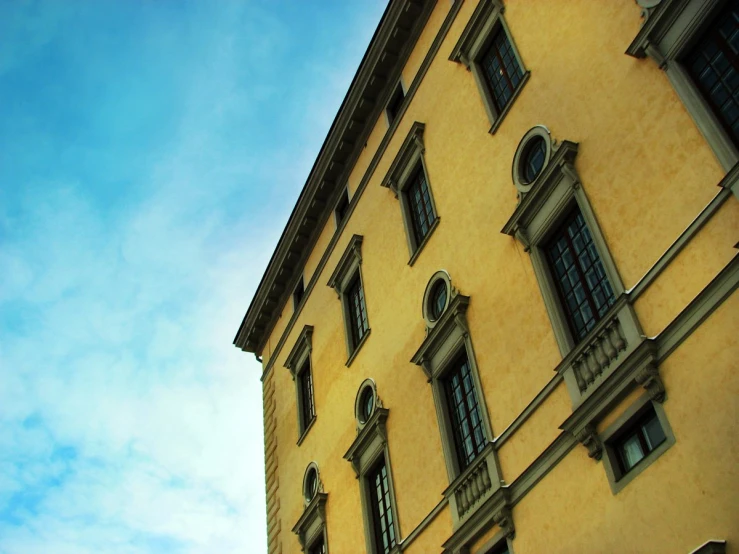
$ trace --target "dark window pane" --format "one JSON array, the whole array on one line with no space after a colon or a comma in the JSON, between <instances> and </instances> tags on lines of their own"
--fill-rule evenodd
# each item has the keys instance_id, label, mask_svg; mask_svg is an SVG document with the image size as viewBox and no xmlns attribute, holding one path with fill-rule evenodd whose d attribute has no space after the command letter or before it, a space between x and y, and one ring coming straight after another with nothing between
<instances>
[{"instance_id":1,"label":"dark window pane","mask_svg":"<svg viewBox=\"0 0 739 554\"><path fill-rule=\"evenodd\" d=\"M447 298L447 287L446 282L441 279L439 279L433 287L429 300L430 303L429 308L430 315L432 320L437 320L442 314L446 306Z\"/></svg>"},{"instance_id":2,"label":"dark window pane","mask_svg":"<svg viewBox=\"0 0 739 554\"><path fill-rule=\"evenodd\" d=\"M619 463L624 474L628 472L650 453L666 440L666 437L654 409L650 408L647 412L625 430L613 443L618 456Z\"/></svg>"},{"instance_id":3,"label":"dark window pane","mask_svg":"<svg viewBox=\"0 0 739 554\"><path fill-rule=\"evenodd\" d=\"M483 53L479 62L491 92L495 106L498 112L503 111L523 77L523 71L515 56L511 43L503 28L499 26L488 47Z\"/></svg>"},{"instance_id":4,"label":"dark window pane","mask_svg":"<svg viewBox=\"0 0 739 554\"><path fill-rule=\"evenodd\" d=\"M523 155L521 163L522 177L523 183L531 183L536 179L543 168L546 155L546 143L543 137L537 135L529 142Z\"/></svg>"},{"instance_id":5,"label":"dark window pane","mask_svg":"<svg viewBox=\"0 0 739 554\"><path fill-rule=\"evenodd\" d=\"M615 296L606 276L603 266L579 207L566 219L545 248L572 332L577 341L582 340L608 310L615 300Z\"/></svg>"},{"instance_id":6,"label":"dark window pane","mask_svg":"<svg viewBox=\"0 0 739 554\"><path fill-rule=\"evenodd\" d=\"M409 180L404 192L409 202L410 217L416 246L421 243L428 233L432 224L436 218L431 201L425 174L420 164Z\"/></svg>"},{"instance_id":7,"label":"dark window pane","mask_svg":"<svg viewBox=\"0 0 739 554\"><path fill-rule=\"evenodd\" d=\"M299 387L301 398L301 433L305 430L315 417L315 411L313 393L313 388L312 377L310 367L310 362L308 360L301 369L298 375Z\"/></svg>"},{"instance_id":8,"label":"dark window pane","mask_svg":"<svg viewBox=\"0 0 739 554\"><path fill-rule=\"evenodd\" d=\"M305 290L302 276L293 294L294 308L298 307L304 296Z\"/></svg>"},{"instance_id":9,"label":"dark window pane","mask_svg":"<svg viewBox=\"0 0 739 554\"><path fill-rule=\"evenodd\" d=\"M349 201L348 192L345 188L342 192L339 202L337 205L335 212L336 213L337 225L341 223L345 217L348 210L349 205Z\"/></svg>"},{"instance_id":10,"label":"dark window pane","mask_svg":"<svg viewBox=\"0 0 739 554\"><path fill-rule=\"evenodd\" d=\"M734 1L727 2L725 8L719 13L683 60L684 66L707 102L735 145L739 146L739 2Z\"/></svg>"},{"instance_id":11,"label":"dark window pane","mask_svg":"<svg viewBox=\"0 0 739 554\"><path fill-rule=\"evenodd\" d=\"M399 82L389 101L386 109L389 123L390 125L394 121L404 100L405 96L403 91L402 86Z\"/></svg>"},{"instance_id":12,"label":"dark window pane","mask_svg":"<svg viewBox=\"0 0 739 554\"><path fill-rule=\"evenodd\" d=\"M452 365L444 379L444 385L447 395L448 408L450 412L451 423L458 460L461 471L470 465L486 444L486 440L479 411L479 406L474 387L470 368L466 353L463 353Z\"/></svg>"},{"instance_id":13,"label":"dark window pane","mask_svg":"<svg viewBox=\"0 0 739 554\"><path fill-rule=\"evenodd\" d=\"M309 554L326 554L326 546L322 535L317 541L312 544L309 550Z\"/></svg>"},{"instance_id":14,"label":"dark window pane","mask_svg":"<svg viewBox=\"0 0 739 554\"><path fill-rule=\"evenodd\" d=\"M384 457L377 466L368 473L368 480L373 514L372 519L376 547L378 552L385 554L389 553L396 545L396 541L395 532L393 524L394 519L390 499L387 470Z\"/></svg>"},{"instance_id":15,"label":"dark window pane","mask_svg":"<svg viewBox=\"0 0 739 554\"><path fill-rule=\"evenodd\" d=\"M347 289L348 313L352 344L352 349L356 347L369 329L367 317L363 290L360 278L358 274Z\"/></svg>"}]
</instances>

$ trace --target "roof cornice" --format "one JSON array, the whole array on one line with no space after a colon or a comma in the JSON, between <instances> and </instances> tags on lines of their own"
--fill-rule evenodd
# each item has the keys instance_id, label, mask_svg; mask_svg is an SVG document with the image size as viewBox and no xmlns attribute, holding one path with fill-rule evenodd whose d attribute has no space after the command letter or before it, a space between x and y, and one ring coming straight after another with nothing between
<instances>
[{"instance_id":1,"label":"roof cornice","mask_svg":"<svg viewBox=\"0 0 739 554\"><path fill-rule=\"evenodd\" d=\"M342 185L361 150L437 0L391 0L387 7L327 136L300 195L234 340L235 345L245 351L260 353L286 302L302 270L304 263L333 207L337 189Z\"/></svg>"}]
</instances>

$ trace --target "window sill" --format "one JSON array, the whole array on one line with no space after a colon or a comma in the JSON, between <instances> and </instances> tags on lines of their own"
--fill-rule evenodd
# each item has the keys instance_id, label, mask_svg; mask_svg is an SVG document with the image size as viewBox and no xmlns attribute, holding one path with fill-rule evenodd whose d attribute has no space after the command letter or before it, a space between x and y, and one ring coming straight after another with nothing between
<instances>
[{"instance_id":1,"label":"window sill","mask_svg":"<svg viewBox=\"0 0 739 554\"><path fill-rule=\"evenodd\" d=\"M422 251L440 222L440 217L437 216L435 220L430 227L428 232L424 238L418 246L407 264L412 267L416 261Z\"/></svg>"},{"instance_id":2,"label":"window sill","mask_svg":"<svg viewBox=\"0 0 739 554\"><path fill-rule=\"evenodd\" d=\"M308 425L300 435L296 444L299 446L301 445L308 433L315 423L317 416L314 416L310 423Z\"/></svg>"},{"instance_id":3,"label":"window sill","mask_svg":"<svg viewBox=\"0 0 739 554\"><path fill-rule=\"evenodd\" d=\"M356 346L345 364L347 368L349 367L366 341L371 331L369 328L365 334Z\"/></svg>"},{"instance_id":4,"label":"window sill","mask_svg":"<svg viewBox=\"0 0 739 554\"><path fill-rule=\"evenodd\" d=\"M518 86L512 95L510 100L504 109L498 114L489 131L491 135L495 134L506 116L519 96L522 90L530 78L530 71L526 71L523 76Z\"/></svg>"}]
</instances>

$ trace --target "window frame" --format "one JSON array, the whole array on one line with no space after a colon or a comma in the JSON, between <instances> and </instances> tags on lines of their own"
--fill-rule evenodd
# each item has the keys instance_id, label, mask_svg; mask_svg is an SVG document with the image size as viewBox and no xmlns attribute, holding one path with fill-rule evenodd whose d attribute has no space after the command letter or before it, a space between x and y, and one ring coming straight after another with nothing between
<instances>
[{"instance_id":1,"label":"window frame","mask_svg":"<svg viewBox=\"0 0 739 554\"><path fill-rule=\"evenodd\" d=\"M401 551L400 526L394 484L386 422L389 416L389 410L383 407L382 401L377 393L375 382L371 379L366 379L359 387L355 400L355 414L357 425L357 436L343 458L350 462L359 482L366 548L368 553L379 553L375 531L375 524L371 488L369 481L372 472L383 459L387 473L390 506L393 514L393 526L396 542L390 553L394 554ZM363 422L359 417L361 397L369 387L374 396L374 408L368 420Z\"/></svg>"},{"instance_id":2,"label":"window frame","mask_svg":"<svg viewBox=\"0 0 739 554\"><path fill-rule=\"evenodd\" d=\"M649 57L664 71L675 91L725 171L729 171L739 160L739 146L735 145L711 107L686 69L683 62L684 58L695 44L704 34L716 16L726 4L725 0L664 0L656 7L644 9L645 20L639 32L626 50L626 54L638 58Z\"/></svg>"},{"instance_id":3,"label":"window frame","mask_svg":"<svg viewBox=\"0 0 739 554\"><path fill-rule=\"evenodd\" d=\"M400 203L402 219L410 257L408 265L412 267L421 252L432 236L440 221L440 217L435 202L427 165L425 159L425 147L423 139L426 124L419 122L414 122L390 167L388 173L382 182L382 186L391 190ZM423 175L433 218L429 223L425 236L419 237L416 232L412 207L408 194L408 190L412 185L412 180L420 171Z\"/></svg>"},{"instance_id":4,"label":"window frame","mask_svg":"<svg viewBox=\"0 0 739 554\"><path fill-rule=\"evenodd\" d=\"M473 75L479 91L491 125L489 133L494 134L498 129L528 81L531 72L527 70L507 23L503 15L505 8L501 0L481 0L461 35L459 40L452 50L449 60L464 64ZM480 62L498 32L504 33L509 43L514 56L522 73L519 83L513 90L510 99L502 109L498 108L489 84L488 79Z\"/></svg>"},{"instance_id":5,"label":"window frame","mask_svg":"<svg viewBox=\"0 0 739 554\"><path fill-rule=\"evenodd\" d=\"M410 361L421 367L431 385L449 484L442 494L450 501L454 530L458 529L478 512L479 508L492 502L501 509L506 506L507 500L505 496L507 490L501 487L502 476L496 450L493 431L466 318L470 298L461 294L450 286L451 300L433 328L427 328L427 336ZM466 355L486 445L465 468L460 461L455 444L452 413L445 390L444 380L454 363L462 354ZM494 517L500 517L500 509L488 511L483 518L492 522ZM438 272L432 278L426 290L440 278ZM466 536L461 538L456 536L452 540L467 540ZM478 487L479 482L485 483L486 487ZM475 498L469 502L470 494Z\"/></svg>"},{"instance_id":6,"label":"window frame","mask_svg":"<svg viewBox=\"0 0 739 554\"><path fill-rule=\"evenodd\" d=\"M550 133L542 126L537 126L525 134L514 155L513 168L514 184L518 190L519 203L513 215L503 228L502 232L516 237L530 255L532 264L560 352L564 357L592 334L592 330L582 339L577 339L571 330L568 318L545 249L551 238L561 227L562 223L575 208L580 210L599 256L614 296L618 299L625 291L623 284L596 217L575 170L574 163L578 148L576 143L564 141L555 149ZM519 172L519 164L530 140L542 136L547 144L547 154L544 166L535 180L530 183L523 183L515 177ZM612 306L598 322L613 310Z\"/></svg>"},{"instance_id":7,"label":"window frame","mask_svg":"<svg viewBox=\"0 0 739 554\"><path fill-rule=\"evenodd\" d=\"M348 188L345 184L340 192L333 211L336 228L340 229L347 217L351 200L349 196Z\"/></svg>"},{"instance_id":8,"label":"window frame","mask_svg":"<svg viewBox=\"0 0 739 554\"><path fill-rule=\"evenodd\" d=\"M398 81L386 104L384 111L385 116L388 127L391 127L398 117L402 112L402 107L407 95L407 90L401 77ZM398 93L400 93L401 98L395 107L395 111L391 110L391 106L399 95Z\"/></svg>"},{"instance_id":9,"label":"window frame","mask_svg":"<svg viewBox=\"0 0 739 554\"><path fill-rule=\"evenodd\" d=\"M298 336L295 344L286 359L284 366L288 369L295 384L296 396L297 427L298 433L297 445L300 446L317 420L317 413L315 395L315 387L312 361L311 357L312 347L313 326L305 325ZM301 374L307 370L310 375L310 381L313 417L309 422L304 421L305 403L304 393L301 381Z\"/></svg>"},{"instance_id":10,"label":"window frame","mask_svg":"<svg viewBox=\"0 0 739 554\"><path fill-rule=\"evenodd\" d=\"M302 487L303 511L300 517L292 529L297 536L302 550L308 552L322 539L325 552L329 553L326 518L326 505L329 495L325 492L317 462L311 462L307 467L304 473ZM317 492L309 499L306 493L306 488L308 476L311 471L315 471L317 482Z\"/></svg>"},{"instance_id":11,"label":"window frame","mask_svg":"<svg viewBox=\"0 0 739 554\"><path fill-rule=\"evenodd\" d=\"M367 297L361 270L362 260L361 248L363 241L363 235L353 235L329 280L326 285L335 290L340 301L343 316L345 331L345 339L348 357L345 365L349 367L367 340L371 332L367 302ZM361 337L355 339L352 323L352 315L349 295L349 288L358 280L362 295L367 324L367 329Z\"/></svg>"},{"instance_id":12,"label":"window frame","mask_svg":"<svg viewBox=\"0 0 739 554\"><path fill-rule=\"evenodd\" d=\"M611 424L600 435L600 439L603 445L604 456L602 457L606 474L612 493L616 495L674 445L676 440L662 403L652 399L646 392L629 407ZM650 410L654 411L666 439L647 454L628 471L622 469L617 445L618 441L634 427L644 416Z\"/></svg>"},{"instance_id":13,"label":"window frame","mask_svg":"<svg viewBox=\"0 0 739 554\"><path fill-rule=\"evenodd\" d=\"M302 304L302 303L305 298L305 283L304 276L301 274L296 285L293 290L292 296L293 300L293 311L297 312Z\"/></svg>"}]
</instances>

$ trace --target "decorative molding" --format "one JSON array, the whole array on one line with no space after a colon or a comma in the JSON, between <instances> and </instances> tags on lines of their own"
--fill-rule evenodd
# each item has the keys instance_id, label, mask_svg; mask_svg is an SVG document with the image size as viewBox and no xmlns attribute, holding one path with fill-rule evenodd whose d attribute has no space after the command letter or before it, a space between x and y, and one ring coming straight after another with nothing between
<instances>
[{"instance_id":1,"label":"decorative molding","mask_svg":"<svg viewBox=\"0 0 739 554\"><path fill-rule=\"evenodd\" d=\"M710 540L705 543L696 549L690 552L689 554L725 554L727 542L724 540Z\"/></svg>"},{"instance_id":2,"label":"decorative molding","mask_svg":"<svg viewBox=\"0 0 739 554\"><path fill-rule=\"evenodd\" d=\"M287 357L284 365L291 373L293 380L295 380L296 374L307 355L308 357L312 351L312 338L314 326L309 325L305 325L301 331L293 347Z\"/></svg>"},{"instance_id":3,"label":"decorative molding","mask_svg":"<svg viewBox=\"0 0 739 554\"><path fill-rule=\"evenodd\" d=\"M736 254L726 266L682 311L656 338L658 356L658 363L662 362L708 318L721 304L734 293L739 285L739 254Z\"/></svg>"},{"instance_id":4,"label":"decorative molding","mask_svg":"<svg viewBox=\"0 0 739 554\"><path fill-rule=\"evenodd\" d=\"M460 526L456 528L450 538L443 543L444 554L461 554L466 552L471 545L483 532L499 522L503 525L506 532L514 533L515 531L510 511L513 505L508 487L500 487L491 495Z\"/></svg>"},{"instance_id":5,"label":"decorative molding","mask_svg":"<svg viewBox=\"0 0 739 554\"><path fill-rule=\"evenodd\" d=\"M664 402L666 394L665 388L656 365L650 362L635 374L635 381L646 389L650 398L655 401L660 403Z\"/></svg>"},{"instance_id":6,"label":"decorative molding","mask_svg":"<svg viewBox=\"0 0 739 554\"><path fill-rule=\"evenodd\" d=\"M603 449L603 445L598 436L594 423L589 423L574 434L577 441L587 448L589 457L596 460L601 460Z\"/></svg>"},{"instance_id":7,"label":"decorative molding","mask_svg":"<svg viewBox=\"0 0 739 554\"><path fill-rule=\"evenodd\" d=\"M381 182L381 186L388 188L393 191L397 199L401 188L402 176L409 171L408 166L418 159L425 151L423 136L425 129L425 124L421 122L415 121L412 125L405 139L391 165L386 176Z\"/></svg>"},{"instance_id":8,"label":"decorative molding","mask_svg":"<svg viewBox=\"0 0 739 554\"><path fill-rule=\"evenodd\" d=\"M352 197L345 217L337 228L321 258L305 290L305 297L309 296L323 271L339 240L345 227L384 154L405 111L418 89L432 62L435 58L464 1L465 0L453 0L453 3L431 45L406 93L406 100L402 105L393 123L383 137L364 174ZM261 378L262 382L271 370L300 313L295 311L292 316L267 362L263 367ZM327 212L325 220L318 225L325 225L329 215Z\"/></svg>"},{"instance_id":9,"label":"decorative molding","mask_svg":"<svg viewBox=\"0 0 739 554\"><path fill-rule=\"evenodd\" d=\"M350 276L353 270L362 263L361 247L363 242L363 236L354 234L350 240L335 269L326 285L335 289L340 299L344 288L345 282Z\"/></svg>"},{"instance_id":10,"label":"decorative molding","mask_svg":"<svg viewBox=\"0 0 739 554\"><path fill-rule=\"evenodd\" d=\"M650 57L666 74L672 85L718 160L727 172L739 161L739 151L679 60L724 4L721 0L663 0L658 5L646 11L648 16L635 38L626 50L626 54L638 58Z\"/></svg>"},{"instance_id":11,"label":"decorative molding","mask_svg":"<svg viewBox=\"0 0 739 554\"><path fill-rule=\"evenodd\" d=\"M327 543L325 535L326 531L326 504L328 496L325 492L319 491L306 506L301 516L292 528L292 532L296 534L301 545L301 548L305 551L322 533L324 536L324 543Z\"/></svg>"},{"instance_id":12,"label":"decorative molding","mask_svg":"<svg viewBox=\"0 0 739 554\"><path fill-rule=\"evenodd\" d=\"M737 194L735 185L739 179L739 162L734 167L718 185L722 188L689 225L660 257L637 283L627 292L632 302L641 296L657 278L692 240L705 225L719 210L730 196L732 189Z\"/></svg>"},{"instance_id":13,"label":"decorative molding","mask_svg":"<svg viewBox=\"0 0 739 554\"><path fill-rule=\"evenodd\" d=\"M486 27L489 23L490 19L502 13L504 9L502 0L481 0L478 4L454 47L453 47L449 57L450 61L462 63L469 69L471 64L470 59L470 53L479 37L489 31Z\"/></svg>"},{"instance_id":14,"label":"decorative molding","mask_svg":"<svg viewBox=\"0 0 739 554\"><path fill-rule=\"evenodd\" d=\"M295 281L320 234L321 229L331 214L334 205L327 202L345 181L345 177L363 151L363 146L381 114L392 89L436 4L436 0L400 0L389 3L318 155L256 292L236 335L233 344L246 351L260 353L284 306L290 296L287 285Z\"/></svg>"}]
</instances>

